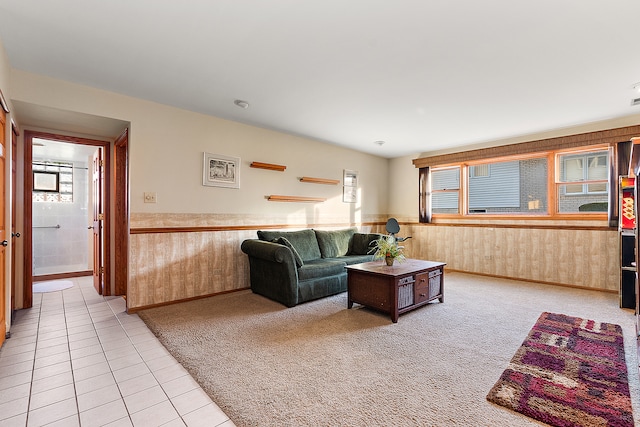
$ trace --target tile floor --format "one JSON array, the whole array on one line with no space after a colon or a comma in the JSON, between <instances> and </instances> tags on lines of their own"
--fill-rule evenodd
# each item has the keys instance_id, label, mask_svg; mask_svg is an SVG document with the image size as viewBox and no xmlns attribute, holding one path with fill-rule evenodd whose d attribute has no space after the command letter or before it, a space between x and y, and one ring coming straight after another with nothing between
<instances>
[{"instance_id":1,"label":"tile floor","mask_svg":"<svg viewBox=\"0 0 640 427\"><path fill-rule=\"evenodd\" d=\"M17 426L156 426L211 426L232 427L233 423L203 391L187 372L165 349L137 315L130 315L125 312L125 301L120 297L100 297L93 288L91 277L72 279L74 286L66 290L46 293L34 293L33 308L18 311L11 329L11 338L7 340L0 351L0 425L4 427Z\"/></svg>"}]
</instances>

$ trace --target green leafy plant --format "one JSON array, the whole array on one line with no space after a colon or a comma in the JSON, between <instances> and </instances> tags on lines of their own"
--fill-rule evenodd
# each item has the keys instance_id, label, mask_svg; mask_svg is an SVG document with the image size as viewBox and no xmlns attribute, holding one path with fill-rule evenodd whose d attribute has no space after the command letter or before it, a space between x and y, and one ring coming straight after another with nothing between
<instances>
[{"instance_id":1,"label":"green leafy plant","mask_svg":"<svg viewBox=\"0 0 640 427\"><path fill-rule=\"evenodd\" d=\"M406 258L403 252L403 246L399 246L394 236L390 235L386 236L382 236L376 240L371 243L372 249L368 252L374 254L374 260L381 259L392 258L399 261L399 262L403 262Z\"/></svg>"}]
</instances>

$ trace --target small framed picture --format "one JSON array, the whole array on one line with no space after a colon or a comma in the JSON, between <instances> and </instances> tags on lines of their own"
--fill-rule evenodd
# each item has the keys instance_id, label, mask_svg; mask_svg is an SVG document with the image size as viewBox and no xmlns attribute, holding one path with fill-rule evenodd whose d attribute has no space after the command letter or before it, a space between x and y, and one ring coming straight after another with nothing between
<instances>
[{"instance_id":1,"label":"small framed picture","mask_svg":"<svg viewBox=\"0 0 640 427\"><path fill-rule=\"evenodd\" d=\"M353 187L357 187L358 185L358 171L348 170L345 169L343 173L343 185L346 186Z\"/></svg>"},{"instance_id":2,"label":"small framed picture","mask_svg":"<svg viewBox=\"0 0 640 427\"><path fill-rule=\"evenodd\" d=\"M240 188L240 158L210 153L204 152L203 175L203 186L214 186L232 188Z\"/></svg>"},{"instance_id":3,"label":"small framed picture","mask_svg":"<svg viewBox=\"0 0 640 427\"><path fill-rule=\"evenodd\" d=\"M357 187L343 186L343 202L346 203L356 203L357 201Z\"/></svg>"}]
</instances>

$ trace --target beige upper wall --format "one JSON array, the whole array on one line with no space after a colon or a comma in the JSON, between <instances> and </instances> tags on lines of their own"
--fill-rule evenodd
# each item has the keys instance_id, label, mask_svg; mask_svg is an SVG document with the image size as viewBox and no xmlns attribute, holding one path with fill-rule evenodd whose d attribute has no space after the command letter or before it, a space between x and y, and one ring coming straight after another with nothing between
<instances>
[{"instance_id":1,"label":"beige upper wall","mask_svg":"<svg viewBox=\"0 0 640 427\"><path fill-rule=\"evenodd\" d=\"M130 122L130 193L132 213L213 213L275 215L279 217L306 218L307 222L339 219L357 221L369 215L386 214L388 202L387 192L388 160L367 154L299 137L221 119L29 73L13 69L11 76L11 95L13 99L42 106L112 118ZM203 151L241 158L240 190L202 186ZM342 203L342 184L333 186L301 183L297 179L302 176L342 179L343 168L359 171L359 204ZM328 198L326 202L317 204L285 203L268 202L264 196L275 194ZM251 161L281 164L287 166L285 173L249 168ZM148 204L143 202L143 192L157 192L157 204Z\"/></svg>"},{"instance_id":2,"label":"beige upper wall","mask_svg":"<svg viewBox=\"0 0 640 427\"><path fill-rule=\"evenodd\" d=\"M10 102L9 93L8 93L10 73L11 69L4 47L0 40L0 88L5 96L7 102Z\"/></svg>"},{"instance_id":3,"label":"beige upper wall","mask_svg":"<svg viewBox=\"0 0 640 427\"><path fill-rule=\"evenodd\" d=\"M419 184L418 186L419 170L413 166L412 161L418 155L413 155L396 158L390 160L389 185L389 211L390 215L402 221L410 221L417 222L419 218L418 205Z\"/></svg>"}]
</instances>

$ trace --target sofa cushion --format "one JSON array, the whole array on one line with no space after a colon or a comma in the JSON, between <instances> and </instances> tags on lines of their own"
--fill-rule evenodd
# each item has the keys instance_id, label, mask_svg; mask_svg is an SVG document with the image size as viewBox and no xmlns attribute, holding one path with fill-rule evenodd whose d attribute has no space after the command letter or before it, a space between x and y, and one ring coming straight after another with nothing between
<instances>
[{"instance_id":1,"label":"sofa cushion","mask_svg":"<svg viewBox=\"0 0 640 427\"><path fill-rule=\"evenodd\" d=\"M339 261L343 262L347 265L351 265L373 261L373 255L348 255L346 256L326 259L324 260Z\"/></svg>"},{"instance_id":2,"label":"sofa cushion","mask_svg":"<svg viewBox=\"0 0 640 427\"><path fill-rule=\"evenodd\" d=\"M279 237L285 237L296 250L304 262L321 258L321 254L315 234L312 229L307 229L303 230L287 232L283 231L265 231L259 230L257 233L259 240L272 241Z\"/></svg>"},{"instance_id":3,"label":"sofa cushion","mask_svg":"<svg viewBox=\"0 0 640 427\"><path fill-rule=\"evenodd\" d=\"M332 260L318 259L307 262L298 269L298 277L300 281L305 280L322 278L341 274L345 272L345 262L338 260Z\"/></svg>"},{"instance_id":4,"label":"sofa cushion","mask_svg":"<svg viewBox=\"0 0 640 427\"><path fill-rule=\"evenodd\" d=\"M327 231L323 230L314 230L316 235L322 258L332 258L347 255L352 236L357 232L357 227L347 229Z\"/></svg>"},{"instance_id":5,"label":"sofa cushion","mask_svg":"<svg viewBox=\"0 0 640 427\"><path fill-rule=\"evenodd\" d=\"M352 238L351 244L348 255L363 255L372 254L373 246L370 246L372 242L383 236L382 234L374 233L355 233Z\"/></svg>"},{"instance_id":6,"label":"sofa cushion","mask_svg":"<svg viewBox=\"0 0 640 427\"><path fill-rule=\"evenodd\" d=\"M298 267L302 266L304 263L298 252L289 241L287 238L280 236L272 241L273 243L277 243L286 246L292 251L297 268Z\"/></svg>"}]
</instances>

